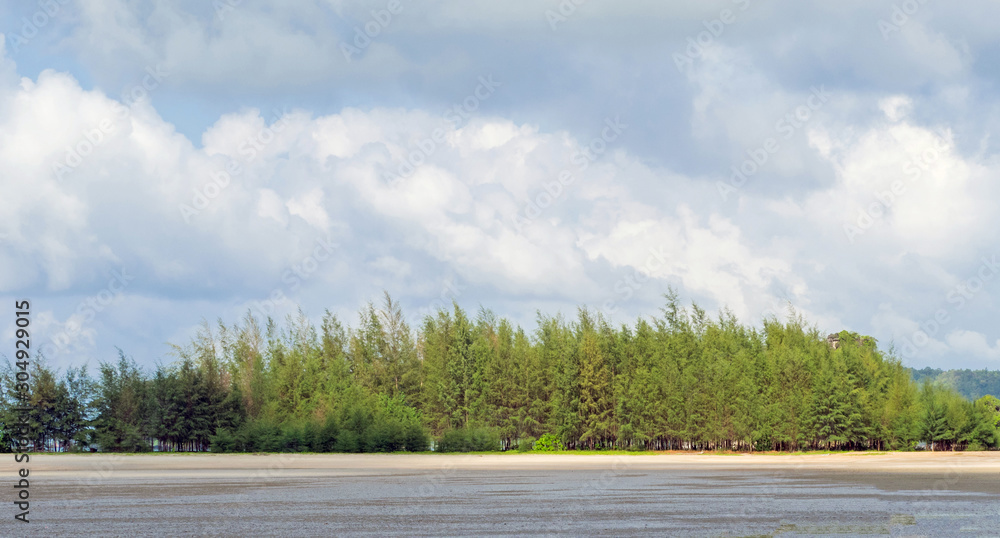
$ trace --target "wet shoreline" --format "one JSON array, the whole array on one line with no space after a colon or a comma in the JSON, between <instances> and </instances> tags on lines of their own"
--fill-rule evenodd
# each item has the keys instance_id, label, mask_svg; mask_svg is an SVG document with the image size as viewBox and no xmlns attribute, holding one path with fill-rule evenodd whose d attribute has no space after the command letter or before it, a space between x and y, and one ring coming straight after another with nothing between
<instances>
[{"instance_id":1,"label":"wet shoreline","mask_svg":"<svg viewBox=\"0 0 1000 538\"><path fill-rule=\"evenodd\" d=\"M418 535L645 535L651 533L700 536L854 534L981 535L1000 526L1000 459L996 452L939 454L917 453L750 456L684 455L404 455L211 455L203 454L111 455L38 455L32 457L33 531L91 535L129 536L168 528L182 535ZM10 476L14 464L5 462L0 471Z\"/></svg>"}]
</instances>

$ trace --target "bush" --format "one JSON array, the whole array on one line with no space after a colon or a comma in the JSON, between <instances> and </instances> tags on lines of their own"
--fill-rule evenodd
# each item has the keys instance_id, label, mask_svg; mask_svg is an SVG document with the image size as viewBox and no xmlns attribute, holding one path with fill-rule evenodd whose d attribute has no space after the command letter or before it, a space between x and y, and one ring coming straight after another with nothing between
<instances>
[{"instance_id":1,"label":"bush","mask_svg":"<svg viewBox=\"0 0 1000 538\"><path fill-rule=\"evenodd\" d=\"M317 443L318 427L316 421L312 420L307 420L304 425L302 431L302 446L300 447L300 451L305 451L320 452L316 449Z\"/></svg>"},{"instance_id":2,"label":"bush","mask_svg":"<svg viewBox=\"0 0 1000 538\"><path fill-rule=\"evenodd\" d=\"M324 424L315 435L312 446L313 451L318 452L328 452L333 451L336 443L339 432L339 428L335 417L331 415L326 418Z\"/></svg>"},{"instance_id":3,"label":"bush","mask_svg":"<svg viewBox=\"0 0 1000 538\"><path fill-rule=\"evenodd\" d=\"M444 432L436 446L436 451L441 452L465 452L469 451L468 438L464 430L456 429L452 429Z\"/></svg>"},{"instance_id":4,"label":"bush","mask_svg":"<svg viewBox=\"0 0 1000 538\"><path fill-rule=\"evenodd\" d=\"M494 430L489 428L465 428L461 429L452 429L444 432L437 446L437 452L459 452L482 451L496 451L501 449L500 435Z\"/></svg>"},{"instance_id":5,"label":"bush","mask_svg":"<svg viewBox=\"0 0 1000 538\"><path fill-rule=\"evenodd\" d=\"M333 447L333 452L350 453L355 453L360 452L360 446L359 437L354 431L346 430L340 433Z\"/></svg>"},{"instance_id":6,"label":"bush","mask_svg":"<svg viewBox=\"0 0 1000 538\"><path fill-rule=\"evenodd\" d=\"M488 428L477 428L470 431L470 445L472 451L497 451L502 449L500 436L496 430Z\"/></svg>"},{"instance_id":7,"label":"bush","mask_svg":"<svg viewBox=\"0 0 1000 538\"><path fill-rule=\"evenodd\" d=\"M210 437L210 451L214 453L220 453L235 452L237 448L237 442L233 434L226 429L219 428L215 435Z\"/></svg>"},{"instance_id":8,"label":"bush","mask_svg":"<svg viewBox=\"0 0 1000 538\"><path fill-rule=\"evenodd\" d=\"M284 452L297 452L305 449L303 430L296 425L292 424L286 424L283 429L281 437L281 450Z\"/></svg>"},{"instance_id":9,"label":"bush","mask_svg":"<svg viewBox=\"0 0 1000 538\"><path fill-rule=\"evenodd\" d=\"M404 431L404 443L407 451L415 452L428 451L430 444L430 437L424 428L417 424L409 424Z\"/></svg>"},{"instance_id":10,"label":"bush","mask_svg":"<svg viewBox=\"0 0 1000 538\"><path fill-rule=\"evenodd\" d=\"M345 399L346 404L319 421L315 418L291 419L278 423L263 419L246 421L236 430L221 428L210 439L210 450L214 452L343 452L347 453L370 452L423 451L429 448L430 436L422 425L422 418L416 409L407 405L401 398L384 396L378 397L357 394ZM478 434L469 441L475 447L494 443L489 435Z\"/></svg>"},{"instance_id":11,"label":"bush","mask_svg":"<svg viewBox=\"0 0 1000 538\"><path fill-rule=\"evenodd\" d=\"M429 444L429 436L423 427L420 414L416 409L407 405L401 397L390 397L386 395L372 397L359 394L357 398L350 399L340 411L339 431L334 450L344 452L378 452L419 451L426 450ZM332 429L337 426L328 424Z\"/></svg>"},{"instance_id":12,"label":"bush","mask_svg":"<svg viewBox=\"0 0 1000 538\"><path fill-rule=\"evenodd\" d=\"M123 451L128 452L146 452L152 450L144 440L137 427L131 426L127 426L122 440L118 448Z\"/></svg>"},{"instance_id":13,"label":"bush","mask_svg":"<svg viewBox=\"0 0 1000 538\"><path fill-rule=\"evenodd\" d=\"M518 444L516 448L516 452L521 453L529 452L533 450L536 441L534 437L527 437L527 438L519 440Z\"/></svg>"},{"instance_id":14,"label":"bush","mask_svg":"<svg viewBox=\"0 0 1000 538\"><path fill-rule=\"evenodd\" d=\"M542 451L547 452L564 450L565 448L561 441L553 434L545 434L535 442L533 450L536 451Z\"/></svg>"},{"instance_id":15,"label":"bush","mask_svg":"<svg viewBox=\"0 0 1000 538\"><path fill-rule=\"evenodd\" d=\"M237 445L242 444L241 450L247 452L280 452L283 448L283 437L281 429L276 425L267 422L259 421L246 423L237 436L238 440Z\"/></svg>"},{"instance_id":16,"label":"bush","mask_svg":"<svg viewBox=\"0 0 1000 538\"><path fill-rule=\"evenodd\" d=\"M773 446L770 434L755 432L752 439L753 449L755 451L767 451L772 450Z\"/></svg>"},{"instance_id":17,"label":"bush","mask_svg":"<svg viewBox=\"0 0 1000 538\"><path fill-rule=\"evenodd\" d=\"M406 449L403 440L403 429L399 424L393 421L381 421L366 429L363 435L363 446L364 452L394 452Z\"/></svg>"}]
</instances>

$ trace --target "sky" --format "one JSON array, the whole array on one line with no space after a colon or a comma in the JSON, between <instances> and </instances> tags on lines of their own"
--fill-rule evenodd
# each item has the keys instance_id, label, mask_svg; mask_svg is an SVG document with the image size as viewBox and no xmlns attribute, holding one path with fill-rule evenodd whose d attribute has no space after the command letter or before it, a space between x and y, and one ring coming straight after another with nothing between
<instances>
[{"instance_id":1,"label":"sky","mask_svg":"<svg viewBox=\"0 0 1000 538\"><path fill-rule=\"evenodd\" d=\"M14 354L14 300L30 299L34 342L56 368L114 360L119 347L144 367L171 360L169 344L187 343L203 322L233 324L248 312L281 320L299 309L316 321L328 310L352 325L360 308L390 291L412 323L452 301L473 312L484 306L532 331L538 311L572 317L583 304L619 325L658 314L668 288L715 314L725 307L748 325L795 310L824 333L848 330L873 336L912 367L997 369L1000 364L1000 225L998 80L1000 4L983 0L792 2L763 1L427 0L266 0L90 1L0 2L0 305L0 354Z\"/></svg>"}]
</instances>

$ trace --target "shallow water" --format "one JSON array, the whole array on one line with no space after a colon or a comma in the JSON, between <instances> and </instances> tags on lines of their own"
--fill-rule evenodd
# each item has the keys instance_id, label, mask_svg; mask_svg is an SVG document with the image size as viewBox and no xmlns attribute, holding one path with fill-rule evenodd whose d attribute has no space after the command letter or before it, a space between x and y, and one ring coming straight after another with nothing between
<instances>
[{"instance_id":1,"label":"shallow water","mask_svg":"<svg viewBox=\"0 0 1000 538\"><path fill-rule=\"evenodd\" d=\"M478 469L450 463L424 468L355 468L343 471L275 468L265 474L244 469L174 470L145 473L116 471L87 475L47 473L33 485L31 534L130 536L166 533L191 536L276 535L313 536L353 535L458 536L506 535L721 536L775 535L786 536L853 535L934 536L997 536L1000 528L1000 498L993 475L942 479L943 475L907 473L863 473L802 469L652 469L632 464L627 457L578 470L514 469Z\"/></svg>"}]
</instances>

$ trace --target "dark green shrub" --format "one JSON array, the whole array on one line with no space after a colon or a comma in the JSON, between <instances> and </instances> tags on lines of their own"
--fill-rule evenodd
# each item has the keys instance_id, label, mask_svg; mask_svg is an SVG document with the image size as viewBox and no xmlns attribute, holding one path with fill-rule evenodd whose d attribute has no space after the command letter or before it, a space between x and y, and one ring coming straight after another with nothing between
<instances>
[{"instance_id":1,"label":"dark green shrub","mask_svg":"<svg viewBox=\"0 0 1000 538\"><path fill-rule=\"evenodd\" d=\"M356 453L361 451L360 448L361 448L359 436L355 432L348 430L340 431L333 448L333 452L350 453Z\"/></svg>"},{"instance_id":2,"label":"dark green shrub","mask_svg":"<svg viewBox=\"0 0 1000 538\"><path fill-rule=\"evenodd\" d=\"M516 452L523 453L528 452L533 450L536 441L534 437L528 437L520 440L519 441L516 448Z\"/></svg>"},{"instance_id":3,"label":"dark green shrub","mask_svg":"<svg viewBox=\"0 0 1000 538\"><path fill-rule=\"evenodd\" d=\"M489 428L478 428L470 430L470 445L472 451L497 451L501 449L501 440L497 431Z\"/></svg>"},{"instance_id":4,"label":"dark green shrub","mask_svg":"<svg viewBox=\"0 0 1000 538\"><path fill-rule=\"evenodd\" d=\"M210 451L214 453L222 453L235 452L237 449L237 442L233 434L226 429L219 428L215 435L210 437Z\"/></svg>"},{"instance_id":5,"label":"dark green shrub","mask_svg":"<svg viewBox=\"0 0 1000 538\"><path fill-rule=\"evenodd\" d=\"M409 424L404 429L404 440L405 450L412 452L428 451L430 444L430 437L425 429L418 424Z\"/></svg>"},{"instance_id":6,"label":"dark green shrub","mask_svg":"<svg viewBox=\"0 0 1000 538\"><path fill-rule=\"evenodd\" d=\"M436 451L441 452L466 452L470 450L466 431L459 429L452 429L444 432L438 442L436 447Z\"/></svg>"},{"instance_id":7,"label":"dark green shrub","mask_svg":"<svg viewBox=\"0 0 1000 538\"><path fill-rule=\"evenodd\" d=\"M259 421L255 421L247 425L245 430L246 446L248 452L272 452L280 450L281 440L281 433L277 426L272 426L271 424Z\"/></svg>"},{"instance_id":8,"label":"dark green shrub","mask_svg":"<svg viewBox=\"0 0 1000 538\"><path fill-rule=\"evenodd\" d=\"M404 448L403 439L403 430L397 423L383 420L375 423L364 431L362 435L362 447L364 452L393 452L402 450Z\"/></svg>"},{"instance_id":9,"label":"dark green shrub","mask_svg":"<svg viewBox=\"0 0 1000 538\"><path fill-rule=\"evenodd\" d=\"M437 445L436 451L442 452L498 451L501 447L500 436L495 430L488 428L469 428L467 429L452 429L444 432Z\"/></svg>"},{"instance_id":10,"label":"dark green shrub","mask_svg":"<svg viewBox=\"0 0 1000 538\"><path fill-rule=\"evenodd\" d=\"M282 428L281 439L281 450L284 452L297 452L305 446L303 432L301 428L293 424L287 424Z\"/></svg>"},{"instance_id":11,"label":"dark green shrub","mask_svg":"<svg viewBox=\"0 0 1000 538\"><path fill-rule=\"evenodd\" d=\"M299 451L306 451L319 452L315 449L316 443L316 439L318 432L318 427L316 421L312 420L307 420L304 424L302 430L302 444Z\"/></svg>"},{"instance_id":12,"label":"dark green shrub","mask_svg":"<svg viewBox=\"0 0 1000 538\"><path fill-rule=\"evenodd\" d=\"M339 428L335 417L331 415L326 418L322 427L317 433L314 439L312 447L314 452L329 452L333 451L337 440Z\"/></svg>"}]
</instances>

